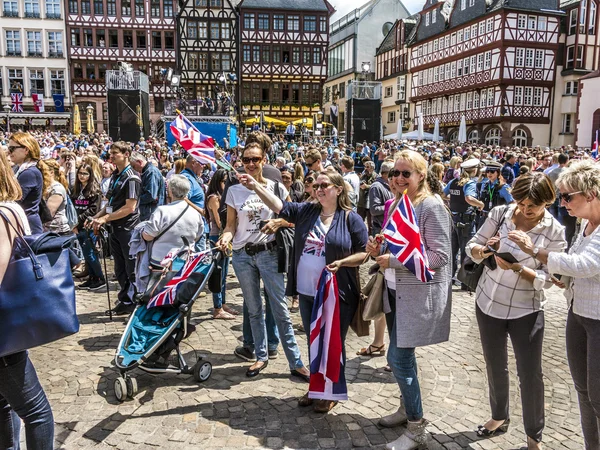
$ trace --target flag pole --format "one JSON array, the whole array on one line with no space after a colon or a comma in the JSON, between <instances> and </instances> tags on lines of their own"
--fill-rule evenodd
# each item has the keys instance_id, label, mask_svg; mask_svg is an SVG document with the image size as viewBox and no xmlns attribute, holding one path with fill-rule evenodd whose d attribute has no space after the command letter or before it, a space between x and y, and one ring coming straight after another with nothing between
<instances>
[{"instance_id":1,"label":"flag pole","mask_svg":"<svg viewBox=\"0 0 600 450\"><path fill-rule=\"evenodd\" d=\"M374 237L379 244L383 243L383 242L385 239L383 233L381 233L374 236ZM368 253L367 255L363 261L362 264L365 264L368 260L370 256ZM407 189L405 189L402 195L406 195L407 193ZM389 212L388 214L388 222L389 220ZM397 205L399 203L396 203L396 207ZM385 228L385 223L384 226Z\"/></svg>"}]
</instances>

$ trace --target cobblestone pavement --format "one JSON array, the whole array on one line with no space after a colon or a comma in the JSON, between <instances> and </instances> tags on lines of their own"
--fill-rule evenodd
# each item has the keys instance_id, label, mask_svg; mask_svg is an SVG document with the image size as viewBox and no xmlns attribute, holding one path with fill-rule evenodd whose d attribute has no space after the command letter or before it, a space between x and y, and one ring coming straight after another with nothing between
<instances>
[{"instance_id":1,"label":"cobblestone pavement","mask_svg":"<svg viewBox=\"0 0 600 450\"><path fill-rule=\"evenodd\" d=\"M248 364L232 354L241 333L241 317L233 321L212 320L210 293L198 301L191 321L198 326L182 349L194 362L194 348L213 364L212 377L204 383L196 383L191 376L151 375L135 370L140 392L134 399L121 403L116 400L113 387L117 372L111 363L125 324L122 316L111 322L104 315L107 303L106 294L78 291L78 308L82 328L78 334L31 352L31 356L53 408L56 425L56 449L117 449L302 448L380 448L403 433L404 428L384 429L376 425L380 417L396 410L399 404L399 389L392 375L384 370L386 363L383 357L368 358L356 356L356 350L368 344L368 339L358 338L350 332L347 339L348 359L346 372L349 385L349 401L340 404L328 415L315 414L310 408L298 408L296 401L307 390L307 384L291 378L283 351L258 378L249 379L244 375ZM452 331L449 343L417 349L425 415L431 422L431 449L518 449L525 443L514 358L510 357L512 426L506 434L487 440L478 440L472 430L489 418L485 369L474 312L474 297L454 290ZM544 440L546 449L582 449L576 393L572 385L565 356L564 332L566 304L559 290L552 289L547 310L544 359L547 419ZM228 303L241 311L242 296L237 279L229 278ZM306 340L301 332L297 336L306 363ZM301 317L296 313L292 319L298 324ZM112 299L117 298L113 282Z\"/></svg>"}]
</instances>

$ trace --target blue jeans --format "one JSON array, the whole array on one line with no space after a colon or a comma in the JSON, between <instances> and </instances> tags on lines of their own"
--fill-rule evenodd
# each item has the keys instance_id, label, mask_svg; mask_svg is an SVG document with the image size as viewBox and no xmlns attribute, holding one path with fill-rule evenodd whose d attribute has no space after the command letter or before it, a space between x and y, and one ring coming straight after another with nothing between
<instances>
[{"instance_id":1,"label":"blue jeans","mask_svg":"<svg viewBox=\"0 0 600 450\"><path fill-rule=\"evenodd\" d=\"M263 288L263 292L265 299L265 321L268 351L272 351L277 349L280 341L279 335L266 290ZM243 346L249 350L254 351L254 343L247 304L244 301L243 306Z\"/></svg>"},{"instance_id":2,"label":"blue jeans","mask_svg":"<svg viewBox=\"0 0 600 450\"><path fill-rule=\"evenodd\" d=\"M234 250L232 260L233 266L241 286L245 305L247 305L257 361L268 361L267 343L264 315L263 311L263 301L261 296L260 281L262 279L281 339L283 349L291 369L297 369L303 367L300 351L295 338L285 295L284 275L278 272L278 265L277 248L269 250L264 250L252 256L248 255L244 249Z\"/></svg>"},{"instance_id":3,"label":"blue jeans","mask_svg":"<svg viewBox=\"0 0 600 450\"><path fill-rule=\"evenodd\" d=\"M93 233L87 230L82 230L77 234L77 238L81 246L86 264L91 278L104 280L104 277L99 259L95 251L95 246L97 239Z\"/></svg>"},{"instance_id":4,"label":"blue jeans","mask_svg":"<svg viewBox=\"0 0 600 450\"><path fill-rule=\"evenodd\" d=\"M203 233L199 240L195 243L195 252L201 252L207 249L207 243L206 234Z\"/></svg>"},{"instance_id":5,"label":"blue jeans","mask_svg":"<svg viewBox=\"0 0 600 450\"><path fill-rule=\"evenodd\" d=\"M413 421L419 421L423 416L422 399L418 377L418 372L417 363L415 355L415 348L398 348L397 345L395 311L395 305L396 291L388 290L390 301L391 312L386 314L386 322L390 340L387 355L387 361L398 383L403 399L408 420Z\"/></svg>"},{"instance_id":6,"label":"blue jeans","mask_svg":"<svg viewBox=\"0 0 600 450\"><path fill-rule=\"evenodd\" d=\"M29 450L52 450L54 437L54 422L51 407L37 377L34 367L28 357L27 352L23 351L0 359L0 449L19 449L20 423L16 425L11 410L19 416L25 423L27 446Z\"/></svg>"},{"instance_id":7,"label":"blue jeans","mask_svg":"<svg viewBox=\"0 0 600 450\"><path fill-rule=\"evenodd\" d=\"M228 273L230 258L225 256L219 264L221 271L221 292L217 293L213 293L213 307L216 309L220 309L226 302L226 282ZM212 244L216 244L218 240L219 236L215 235L213 236L209 236L209 239Z\"/></svg>"}]
</instances>

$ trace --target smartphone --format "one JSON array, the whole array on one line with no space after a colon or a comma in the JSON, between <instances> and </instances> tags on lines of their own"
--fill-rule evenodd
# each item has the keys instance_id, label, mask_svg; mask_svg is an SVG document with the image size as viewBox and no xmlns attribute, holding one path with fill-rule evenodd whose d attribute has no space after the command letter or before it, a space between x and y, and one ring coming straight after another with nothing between
<instances>
[{"instance_id":1,"label":"smartphone","mask_svg":"<svg viewBox=\"0 0 600 450\"><path fill-rule=\"evenodd\" d=\"M495 253L493 254L497 253L497 250L488 245L486 247L486 251L488 252Z\"/></svg>"},{"instance_id":2,"label":"smartphone","mask_svg":"<svg viewBox=\"0 0 600 450\"><path fill-rule=\"evenodd\" d=\"M518 261L512 254L507 252L503 253L501 253L495 252L495 255L504 260L512 264L517 263Z\"/></svg>"},{"instance_id":3,"label":"smartphone","mask_svg":"<svg viewBox=\"0 0 600 450\"><path fill-rule=\"evenodd\" d=\"M561 281L562 274L550 274L550 277L552 281L557 283Z\"/></svg>"}]
</instances>

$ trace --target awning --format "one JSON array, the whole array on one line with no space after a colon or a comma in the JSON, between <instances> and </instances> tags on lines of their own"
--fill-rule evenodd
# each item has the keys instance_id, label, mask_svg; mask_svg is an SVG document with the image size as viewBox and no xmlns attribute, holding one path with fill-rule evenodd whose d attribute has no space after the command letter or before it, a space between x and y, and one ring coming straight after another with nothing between
<instances>
[{"instance_id":1,"label":"awning","mask_svg":"<svg viewBox=\"0 0 600 450\"><path fill-rule=\"evenodd\" d=\"M294 125L298 126L303 124L303 120L307 119L305 123L308 128L312 128L313 124L313 118L311 117L306 117L308 118L304 118L298 119L292 122ZM331 124L326 122L319 122L324 126L331 126Z\"/></svg>"},{"instance_id":2,"label":"awning","mask_svg":"<svg viewBox=\"0 0 600 450\"><path fill-rule=\"evenodd\" d=\"M287 126L288 122L286 122L266 115L264 116L263 117L263 124L267 125L268 124L274 124L277 126ZM246 126L247 125L252 125L256 123L260 123L260 116L256 117L254 117L245 121Z\"/></svg>"},{"instance_id":3,"label":"awning","mask_svg":"<svg viewBox=\"0 0 600 450\"><path fill-rule=\"evenodd\" d=\"M46 125L46 120L48 119L41 119L35 118L31 120L31 124L35 126L40 125Z\"/></svg>"},{"instance_id":4,"label":"awning","mask_svg":"<svg viewBox=\"0 0 600 450\"><path fill-rule=\"evenodd\" d=\"M26 119L24 118L15 118L11 117L10 120L10 124L13 125L25 125L26 121Z\"/></svg>"},{"instance_id":5,"label":"awning","mask_svg":"<svg viewBox=\"0 0 600 450\"><path fill-rule=\"evenodd\" d=\"M56 125L66 125L68 120L69 119L63 118L59 118L61 119L53 119L53 124Z\"/></svg>"}]
</instances>

